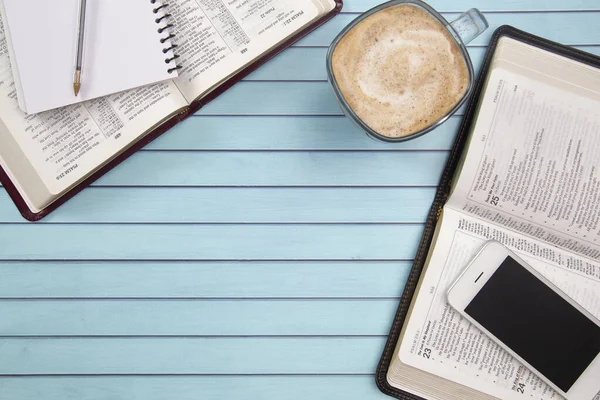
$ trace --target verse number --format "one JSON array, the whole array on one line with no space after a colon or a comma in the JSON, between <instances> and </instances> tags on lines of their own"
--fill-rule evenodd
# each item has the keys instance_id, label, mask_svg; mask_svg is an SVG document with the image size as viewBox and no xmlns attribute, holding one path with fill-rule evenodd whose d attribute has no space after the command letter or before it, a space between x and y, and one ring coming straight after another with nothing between
<instances>
[{"instance_id":1,"label":"verse number","mask_svg":"<svg viewBox=\"0 0 600 400\"><path fill-rule=\"evenodd\" d=\"M431 353L431 349L429 348L425 348L423 352L423 357L428 358L426 359L430 359Z\"/></svg>"},{"instance_id":2,"label":"verse number","mask_svg":"<svg viewBox=\"0 0 600 400\"><path fill-rule=\"evenodd\" d=\"M525 384L523 383L519 383L517 388L517 392L520 393L524 394L525 390Z\"/></svg>"}]
</instances>

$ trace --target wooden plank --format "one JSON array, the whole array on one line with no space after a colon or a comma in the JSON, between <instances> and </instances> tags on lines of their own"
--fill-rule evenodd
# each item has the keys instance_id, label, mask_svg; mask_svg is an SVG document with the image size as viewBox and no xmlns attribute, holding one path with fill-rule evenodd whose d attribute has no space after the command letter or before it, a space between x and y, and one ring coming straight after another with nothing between
<instances>
[{"instance_id":1,"label":"wooden plank","mask_svg":"<svg viewBox=\"0 0 600 400\"><path fill-rule=\"evenodd\" d=\"M381 189L363 188L211 188L90 188L40 223L73 223L100 222L133 223L137 222L152 223L184 222L191 223L345 223L349 222L372 223L376 222L391 223L419 223L425 220L435 193L435 188L385 188ZM22 217L14 211L11 200L5 192L0 192L0 223L24 223Z\"/></svg>"},{"instance_id":2,"label":"wooden plank","mask_svg":"<svg viewBox=\"0 0 600 400\"><path fill-rule=\"evenodd\" d=\"M284 81L297 80L327 80L326 71L324 67L325 61L326 48L289 47L245 78L246 81L275 81L280 80Z\"/></svg>"},{"instance_id":3,"label":"wooden plank","mask_svg":"<svg viewBox=\"0 0 600 400\"><path fill-rule=\"evenodd\" d=\"M383 152L321 152L315 153L293 152L202 152L145 152L137 154L97 181L96 186L224 186L247 187L280 186L284 187L305 186L315 187L320 186L429 186L436 185L447 158L447 152L411 152L405 153Z\"/></svg>"},{"instance_id":4,"label":"wooden plank","mask_svg":"<svg viewBox=\"0 0 600 400\"><path fill-rule=\"evenodd\" d=\"M579 0L568 2L557 0L507 0L500 2L493 0L478 0L475 2L472 0L455 0L451 2L444 0L428 0L427 3L438 11L443 12L453 11L458 12L462 12L472 7L476 7L483 11L537 11L576 10L589 10L598 9L598 2L594 0ZM380 0L346 0L344 4L343 12L351 13L363 12L382 3Z\"/></svg>"},{"instance_id":5,"label":"wooden plank","mask_svg":"<svg viewBox=\"0 0 600 400\"><path fill-rule=\"evenodd\" d=\"M0 302L0 332L3 337L14 336L56 337L85 336L257 336L384 336L388 333L392 318L398 305L398 300L271 300L56 300L52 301L4 300Z\"/></svg>"},{"instance_id":6,"label":"wooden plank","mask_svg":"<svg viewBox=\"0 0 600 400\"><path fill-rule=\"evenodd\" d=\"M293 261L289 262L6 262L0 263L0 299L19 298L123 298L134 299L139 298L220 299L285 298L395 298L400 296L412 264L410 261L322 262Z\"/></svg>"},{"instance_id":7,"label":"wooden plank","mask_svg":"<svg viewBox=\"0 0 600 400\"><path fill-rule=\"evenodd\" d=\"M19 400L39 400L42 392L44 400L161 400L169 399L184 400L246 400L250 399L271 400L328 400L340 398L347 400L385 400L389 398L376 389L373 376L185 376L181 377L165 376L125 376L123 377L46 377L0 378L0 387L6 399Z\"/></svg>"},{"instance_id":8,"label":"wooden plank","mask_svg":"<svg viewBox=\"0 0 600 400\"><path fill-rule=\"evenodd\" d=\"M78 260L323 260L409 260L414 256L424 225L378 225L374 224L362 225L186 225L88 225L28 225L4 225L0 233L0 260L30 259L35 260L55 259Z\"/></svg>"},{"instance_id":9,"label":"wooden plank","mask_svg":"<svg viewBox=\"0 0 600 400\"><path fill-rule=\"evenodd\" d=\"M303 81L327 80L327 73L324 67L327 48L323 47L314 48L310 47L293 47L286 50L254 72L248 76L245 80L250 81L286 81L305 80ZM472 61L475 71L479 71L486 51L488 47L468 47L468 51ZM600 46L574 46L574 47L596 55L600 55Z\"/></svg>"},{"instance_id":10,"label":"wooden plank","mask_svg":"<svg viewBox=\"0 0 600 400\"><path fill-rule=\"evenodd\" d=\"M98 338L39 339L25 338L0 338L0 375L76 374L80 375L97 374L313 374L373 374L385 339L377 337L341 337L336 338Z\"/></svg>"},{"instance_id":11,"label":"wooden plank","mask_svg":"<svg viewBox=\"0 0 600 400\"><path fill-rule=\"evenodd\" d=\"M457 116L452 117L438 128L427 134L413 140L392 144L373 140L348 119L342 116L304 117L282 116L263 117L247 116L203 116L193 117L178 125L170 132L149 145L146 149L155 151L166 150L266 150L270 151L293 150L340 150L363 151L378 150L382 151L395 150L448 150L451 146L460 126L461 118Z\"/></svg>"},{"instance_id":12,"label":"wooden plank","mask_svg":"<svg viewBox=\"0 0 600 400\"><path fill-rule=\"evenodd\" d=\"M600 26L597 22L600 18L600 13L596 4L590 12L550 12L500 13L486 13L485 16L489 23L489 28L474 40L470 45L484 46L488 44L494 31L502 25L509 24L517 28L545 38L569 45L600 45ZM341 30L358 16L353 13L345 13L339 15L304 38L297 42L297 46L329 46L333 40ZM449 21L456 19L461 13L441 13Z\"/></svg>"},{"instance_id":13,"label":"wooden plank","mask_svg":"<svg viewBox=\"0 0 600 400\"><path fill-rule=\"evenodd\" d=\"M342 115L336 99L327 82L264 82L242 81L237 84L198 111L195 115L330 115ZM248 100L256 97L259 92L261 96L254 101Z\"/></svg>"}]
</instances>

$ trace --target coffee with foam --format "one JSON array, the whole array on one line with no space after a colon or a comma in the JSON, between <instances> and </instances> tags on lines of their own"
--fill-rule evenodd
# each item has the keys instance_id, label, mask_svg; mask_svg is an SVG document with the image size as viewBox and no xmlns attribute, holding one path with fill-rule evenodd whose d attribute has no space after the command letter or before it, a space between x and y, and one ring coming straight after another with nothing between
<instances>
[{"instance_id":1,"label":"coffee with foam","mask_svg":"<svg viewBox=\"0 0 600 400\"><path fill-rule=\"evenodd\" d=\"M352 28L337 44L332 55L332 68L338 88L348 105L363 122L380 135L388 137L402 137L423 130L447 115L464 96L469 82L469 73L462 52L449 32L438 20L419 7L407 4L402 4L388 7L369 16Z\"/></svg>"}]
</instances>

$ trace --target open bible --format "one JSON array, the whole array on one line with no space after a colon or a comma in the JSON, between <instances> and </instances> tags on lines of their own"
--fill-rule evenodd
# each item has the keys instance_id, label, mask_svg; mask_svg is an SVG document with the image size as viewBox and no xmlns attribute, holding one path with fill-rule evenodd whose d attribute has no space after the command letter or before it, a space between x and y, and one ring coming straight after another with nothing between
<instances>
[{"instance_id":1,"label":"open bible","mask_svg":"<svg viewBox=\"0 0 600 400\"><path fill-rule=\"evenodd\" d=\"M4 28L0 27L0 179L23 216L29 220L39 220L152 140L189 116L285 48L334 16L341 10L342 0L169 0L166 21L174 36L168 38L175 46L176 62L179 67L177 77L157 84L145 86L42 113L27 115L19 109L16 86L12 75Z\"/></svg>"},{"instance_id":2,"label":"open bible","mask_svg":"<svg viewBox=\"0 0 600 400\"><path fill-rule=\"evenodd\" d=\"M447 289L486 240L497 240L512 250L595 316L600 319L600 62L597 57L550 42L510 27L501 27L494 35L479 79L442 179L424 234L421 245L378 369L377 384L384 393L403 399L558 399L559 395L475 327L453 310L446 300Z\"/></svg>"}]
</instances>

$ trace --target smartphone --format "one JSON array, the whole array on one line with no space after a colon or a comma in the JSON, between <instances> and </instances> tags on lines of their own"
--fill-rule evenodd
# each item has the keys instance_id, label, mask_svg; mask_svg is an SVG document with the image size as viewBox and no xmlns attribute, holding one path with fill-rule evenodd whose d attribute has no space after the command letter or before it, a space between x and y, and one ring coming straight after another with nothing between
<instances>
[{"instance_id":1,"label":"smartphone","mask_svg":"<svg viewBox=\"0 0 600 400\"><path fill-rule=\"evenodd\" d=\"M489 240L469 263L447 292L448 303L458 312L565 398L571 400L591 400L600 390L600 321L566 295L548 280L499 242ZM526 394L524 386L519 386L516 391Z\"/></svg>"}]
</instances>

